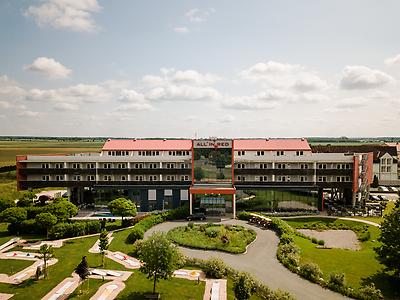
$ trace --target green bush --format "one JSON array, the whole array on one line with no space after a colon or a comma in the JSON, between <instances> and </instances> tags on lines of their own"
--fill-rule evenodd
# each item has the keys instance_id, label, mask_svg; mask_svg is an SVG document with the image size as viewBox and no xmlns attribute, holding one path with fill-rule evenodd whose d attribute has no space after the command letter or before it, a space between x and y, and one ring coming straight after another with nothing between
<instances>
[{"instance_id":1,"label":"green bush","mask_svg":"<svg viewBox=\"0 0 400 300\"><path fill-rule=\"evenodd\" d=\"M318 240L318 245L323 245L321 246L325 245L325 241L323 240Z\"/></svg>"},{"instance_id":2,"label":"green bush","mask_svg":"<svg viewBox=\"0 0 400 300\"><path fill-rule=\"evenodd\" d=\"M254 291L255 284L254 280L250 274L245 272L241 272L236 277L235 275L233 288L235 296L237 300L245 300L249 299L251 295Z\"/></svg>"},{"instance_id":3,"label":"green bush","mask_svg":"<svg viewBox=\"0 0 400 300\"><path fill-rule=\"evenodd\" d=\"M361 233L360 233L358 238L361 242L368 241L370 238L370 233L368 229L367 231L365 231Z\"/></svg>"},{"instance_id":4,"label":"green bush","mask_svg":"<svg viewBox=\"0 0 400 300\"><path fill-rule=\"evenodd\" d=\"M36 206L30 206L25 208L27 212L27 219L34 219L36 216L37 215L46 211L46 207Z\"/></svg>"},{"instance_id":5,"label":"green bush","mask_svg":"<svg viewBox=\"0 0 400 300\"><path fill-rule=\"evenodd\" d=\"M195 222L192 221L188 222L187 227L191 229L195 228L194 227L194 223Z\"/></svg>"},{"instance_id":6,"label":"green bush","mask_svg":"<svg viewBox=\"0 0 400 300\"><path fill-rule=\"evenodd\" d=\"M293 236L285 233L286 234L282 234L280 238L280 243L285 244L293 243L294 241Z\"/></svg>"},{"instance_id":7,"label":"green bush","mask_svg":"<svg viewBox=\"0 0 400 300\"><path fill-rule=\"evenodd\" d=\"M220 259L214 258L212 258L206 261L205 260L204 270L207 276L207 277L219 279L221 278L225 278L228 274L228 269L224 262Z\"/></svg>"},{"instance_id":8,"label":"green bush","mask_svg":"<svg viewBox=\"0 0 400 300\"><path fill-rule=\"evenodd\" d=\"M8 232L12 234L41 234L45 233L43 229L36 223L35 219L28 219L18 223L10 223L8 226Z\"/></svg>"},{"instance_id":9,"label":"green bush","mask_svg":"<svg viewBox=\"0 0 400 300\"><path fill-rule=\"evenodd\" d=\"M237 214L237 218L240 220L249 221L251 217L250 214L251 213L245 212L241 212Z\"/></svg>"},{"instance_id":10,"label":"green bush","mask_svg":"<svg viewBox=\"0 0 400 300\"><path fill-rule=\"evenodd\" d=\"M205 230L205 233L208 237L213 238L217 237L220 231L218 228L214 227L210 227Z\"/></svg>"},{"instance_id":11,"label":"green bush","mask_svg":"<svg viewBox=\"0 0 400 300\"><path fill-rule=\"evenodd\" d=\"M299 274L303 277L311 281L316 283L320 282L320 278L324 275L323 274L318 265L314 263L305 263L301 265L300 266Z\"/></svg>"},{"instance_id":12,"label":"green bush","mask_svg":"<svg viewBox=\"0 0 400 300\"><path fill-rule=\"evenodd\" d=\"M380 290L376 288L374 284L372 282L371 284L362 286L358 291L357 299L358 298L364 300L377 300L384 299L384 298Z\"/></svg>"},{"instance_id":13,"label":"green bush","mask_svg":"<svg viewBox=\"0 0 400 300\"><path fill-rule=\"evenodd\" d=\"M345 279L345 274L343 273L332 273L329 275L329 279L327 284L329 288L335 291L340 292L344 290L346 284Z\"/></svg>"},{"instance_id":14,"label":"green bush","mask_svg":"<svg viewBox=\"0 0 400 300\"><path fill-rule=\"evenodd\" d=\"M284 234L289 234L287 235L294 234L295 234L295 232L293 228L288 224L284 221L278 218L271 218L271 221L270 228L276 232L279 237L283 235Z\"/></svg>"},{"instance_id":15,"label":"green bush","mask_svg":"<svg viewBox=\"0 0 400 300\"><path fill-rule=\"evenodd\" d=\"M168 211L166 217L167 220L173 220L186 219L186 218L189 214L189 209L188 205L185 205L172 210L170 210Z\"/></svg>"},{"instance_id":16,"label":"green bush","mask_svg":"<svg viewBox=\"0 0 400 300\"><path fill-rule=\"evenodd\" d=\"M142 228L143 227L135 226L134 226L129 234L127 238L126 243L132 244L136 242L138 240L140 240L144 238L144 232Z\"/></svg>"},{"instance_id":17,"label":"green bush","mask_svg":"<svg viewBox=\"0 0 400 300\"><path fill-rule=\"evenodd\" d=\"M135 257L139 257L141 247L143 240L141 239L136 240L133 244L132 252L131 254Z\"/></svg>"},{"instance_id":18,"label":"green bush","mask_svg":"<svg viewBox=\"0 0 400 300\"><path fill-rule=\"evenodd\" d=\"M88 234L93 234L101 232L101 222L97 220L95 221L85 221L63 222L59 223L52 227L49 232L49 237L52 239L68 238L71 237L82 236Z\"/></svg>"},{"instance_id":19,"label":"green bush","mask_svg":"<svg viewBox=\"0 0 400 300\"><path fill-rule=\"evenodd\" d=\"M317 244L318 242L317 238L313 237L311 239L312 243Z\"/></svg>"}]
</instances>

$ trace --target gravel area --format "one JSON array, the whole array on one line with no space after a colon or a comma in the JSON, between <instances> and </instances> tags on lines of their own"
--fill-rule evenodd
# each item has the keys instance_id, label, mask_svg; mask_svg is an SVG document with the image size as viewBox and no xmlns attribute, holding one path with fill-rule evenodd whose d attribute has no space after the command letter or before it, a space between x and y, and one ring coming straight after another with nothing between
<instances>
[{"instance_id":1,"label":"gravel area","mask_svg":"<svg viewBox=\"0 0 400 300\"><path fill-rule=\"evenodd\" d=\"M325 247L346 249L355 250L361 250L360 242L359 242L356 234L351 230L331 230L319 231L307 229L299 229L298 231L310 237L314 237L320 240L325 240Z\"/></svg>"}]
</instances>

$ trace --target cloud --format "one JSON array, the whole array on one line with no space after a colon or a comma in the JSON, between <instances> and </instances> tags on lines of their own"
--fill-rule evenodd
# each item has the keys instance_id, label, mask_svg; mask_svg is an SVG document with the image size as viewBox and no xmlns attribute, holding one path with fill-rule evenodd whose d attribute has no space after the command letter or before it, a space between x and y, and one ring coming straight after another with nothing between
<instances>
[{"instance_id":1,"label":"cloud","mask_svg":"<svg viewBox=\"0 0 400 300\"><path fill-rule=\"evenodd\" d=\"M52 79L63 79L69 77L72 71L63 65L52 58L42 57L37 57L32 64L24 67L25 70L36 72L40 73Z\"/></svg>"},{"instance_id":2,"label":"cloud","mask_svg":"<svg viewBox=\"0 0 400 300\"><path fill-rule=\"evenodd\" d=\"M119 101L124 102L132 103L133 102L143 102L145 101L144 96L143 94L139 93L134 90L123 89L121 92L120 96L118 98Z\"/></svg>"},{"instance_id":3,"label":"cloud","mask_svg":"<svg viewBox=\"0 0 400 300\"><path fill-rule=\"evenodd\" d=\"M178 85L171 84L161 87L157 87L152 89L146 94L146 98L150 100L157 101L161 100L178 101L193 101L210 100L214 100L218 99L222 96L216 89L209 87L204 87L185 85Z\"/></svg>"},{"instance_id":4,"label":"cloud","mask_svg":"<svg viewBox=\"0 0 400 300\"><path fill-rule=\"evenodd\" d=\"M149 75L143 76L142 81L145 84L149 86L167 86L171 84L180 85L191 85L202 86L211 85L223 79L216 74L208 73L201 73L195 70L176 70L172 68L162 68L160 71L163 76Z\"/></svg>"},{"instance_id":5,"label":"cloud","mask_svg":"<svg viewBox=\"0 0 400 300\"><path fill-rule=\"evenodd\" d=\"M343 71L342 76L340 83L340 86L344 89L352 90L353 89L370 89L380 87L394 81L392 77L387 74L383 72L378 70L374 70L364 66L346 66Z\"/></svg>"},{"instance_id":6,"label":"cloud","mask_svg":"<svg viewBox=\"0 0 400 300\"><path fill-rule=\"evenodd\" d=\"M251 67L240 72L240 76L245 79L260 83L264 86L267 87L292 89L297 92L308 92L326 89L328 85L326 81L321 79L315 71L312 71L305 67L297 64L291 64L272 61L265 62L260 62L253 65Z\"/></svg>"},{"instance_id":7,"label":"cloud","mask_svg":"<svg viewBox=\"0 0 400 300\"><path fill-rule=\"evenodd\" d=\"M400 54L398 54L392 57L388 57L390 58L385 59L384 63L387 65L392 66L390 65L395 65L400 64Z\"/></svg>"},{"instance_id":8,"label":"cloud","mask_svg":"<svg viewBox=\"0 0 400 300\"><path fill-rule=\"evenodd\" d=\"M18 83L10 79L5 75L0 75L0 100L8 102L13 102L17 101L21 99L25 96L26 93L24 89L19 86Z\"/></svg>"},{"instance_id":9,"label":"cloud","mask_svg":"<svg viewBox=\"0 0 400 300\"><path fill-rule=\"evenodd\" d=\"M236 118L234 116L230 115L224 115L220 120L219 118L220 123L230 123L234 122Z\"/></svg>"},{"instance_id":10,"label":"cloud","mask_svg":"<svg viewBox=\"0 0 400 300\"><path fill-rule=\"evenodd\" d=\"M284 99L284 94L278 91L273 91L271 92L265 92L257 94L250 96L237 96L239 97L231 96L225 96L220 105L224 108L242 110L266 110L275 108L279 105L280 101Z\"/></svg>"},{"instance_id":11,"label":"cloud","mask_svg":"<svg viewBox=\"0 0 400 300\"><path fill-rule=\"evenodd\" d=\"M297 99L298 102L307 103L315 103L328 102L330 99L331 98L326 95L320 94L315 94L305 93L298 96Z\"/></svg>"},{"instance_id":12,"label":"cloud","mask_svg":"<svg viewBox=\"0 0 400 300\"><path fill-rule=\"evenodd\" d=\"M208 9L204 10L201 10L197 8L193 8L186 12L185 15L188 19L191 22L195 23L199 23L207 21L211 14L215 13L217 11L213 8Z\"/></svg>"},{"instance_id":13,"label":"cloud","mask_svg":"<svg viewBox=\"0 0 400 300\"><path fill-rule=\"evenodd\" d=\"M22 110L24 111L19 111L17 112L17 116L22 117L36 117L42 114L39 112L27 110Z\"/></svg>"},{"instance_id":14,"label":"cloud","mask_svg":"<svg viewBox=\"0 0 400 300\"><path fill-rule=\"evenodd\" d=\"M58 103L54 104L54 108L57 110L64 111L74 111L79 110L79 105L75 103L69 103L63 102L65 103Z\"/></svg>"},{"instance_id":15,"label":"cloud","mask_svg":"<svg viewBox=\"0 0 400 300\"><path fill-rule=\"evenodd\" d=\"M36 6L31 6L25 11L24 15L27 17L32 17L39 27L49 26L58 29L67 29L79 32L95 32L98 28L91 14L101 11L101 7L96 0L47 0L43 3Z\"/></svg>"},{"instance_id":16,"label":"cloud","mask_svg":"<svg viewBox=\"0 0 400 300\"><path fill-rule=\"evenodd\" d=\"M173 30L178 33L182 34L186 34L191 32L190 31L188 27L175 27Z\"/></svg>"},{"instance_id":17,"label":"cloud","mask_svg":"<svg viewBox=\"0 0 400 300\"><path fill-rule=\"evenodd\" d=\"M357 108L363 107L367 105L368 104L368 100L367 98L357 97L354 97L350 98L346 98L339 101L335 106L337 109L342 110L351 110Z\"/></svg>"},{"instance_id":18,"label":"cloud","mask_svg":"<svg viewBox=\"0 0 400 300\"><path fill-rule=\"evenodd\" d=\"M0 108L3 109L7 109L11 107L10 103L5 101L0 101Z\"/></svg>"}]
</instances>

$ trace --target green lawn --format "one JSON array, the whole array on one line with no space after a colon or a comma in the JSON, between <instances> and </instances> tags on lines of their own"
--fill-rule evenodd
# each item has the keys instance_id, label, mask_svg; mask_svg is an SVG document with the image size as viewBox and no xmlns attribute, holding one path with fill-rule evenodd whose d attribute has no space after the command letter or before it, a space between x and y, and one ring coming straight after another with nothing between
<instances>
[{"instance_id":1,"label":"green lawn","mask_svg":"<svg viewBox=\"0 0 400 300\"><path fill-rule=\"evenodd\" d=\"M233 288L234 284L232 279L230 278L228 278L227 281L227 300L236 300ZM251 300L261 300L261 298L255 295L253 295L248 299Z\"/></svg>"},{"instance_id":2,"label":"green lawn","mask_svg":"<svg viewBox=\"0 0 400 300\"><path fill-rule=\"evenodd\" d=\"M350 227L356 228L360 226L367 226L371 236L369 240L361 243L361 250L356 251L341 249L319 249L308 239L297 236L295 238L295 243L300 247L301 262L313 262L318 264L323 272L325 279L328 279L329 274L333 272L345 273L347 283L353 287L358 288L363 281L368 282L372 282L382 291L385 296L393 297L396 292L396 282L389 276L383 273L383 266L377 261L374 249L379 245L378 238L380 233L380 229L376 227L362 224L352 221L323 218L297 218L284 220L290 225L295 228L303 227L302 224L320 222L327 224L333 224L337 225L344 224Z\"/></svg>"},{"instance_id":3,"label":"green lawn","mask_svg":"<svg viewBox=\"0 0 400 300\"><path fill-rule=\"evenodd\" d=\"M163 300L190 299L196 299L200 300L203 299L205 285L204 281L197 285L197 281L193 281L177 278L173 278L168 280L160 280L157 284L156 291L160 293ZM153 282L145 277L147 276L139 271L135 271L126 282L126 288L120 293L116 299L142 300L145 293L152 292Z\"/></svg>"},{"instance_id":4,"label":"green lawn","mask_svg":"<svg viewBox=\"0 0 400 300\"><path fill-rule=\"evenodd\" d=\"M131 231L131 229L126 229L116 232L114 232L112 236L113 236L113 240L112 240L110 245L109 248L110 251L120 251L124 253L129 254L133 249L133 248L132 244L128 244L126 243L126 239L129 234Z\"/></svg>"},{"instance_id":5,"label":"green lawn","mask_svg":"<svg viewBox=\"0 0 400 300\"><path fill-rule=\"evenodd\" d=\"M26 260L6 259L1 259L0 262L0 274L6 274L9 276L17 273L30 266L35 262L33 261Z\"/></svg>"},{"instance_id":6,"label":"green lawn","mask_svg":"<svg viewBox=\"0 0 400 300\"><path fill-rule=\"evenodd\" d=\"M97 291L102 285L108 282L109 281L104 281L100 279L89 279L82 285L78 286L78 288L66 299L71 300L75 299L84 300L89 300Z\"/></svg>"},{"instance_id":7,"label":"green lawn","mask_svg":"<svg viewBox=\"0 0 400 300\"><path fill-rule=\"evenodd\" d=\"M212 250L219 250L232 253L242 253L246 251L247 245L253 241L257 237L254 231L245 228L241 226L233 226L215 225L209 226L205 224L201 225L194 225L193 228L186 226L177 227L168 232L168 236L173 242L183 246ZM228 242L222 241L225 236Z\"/></svg>"}]
</instances>

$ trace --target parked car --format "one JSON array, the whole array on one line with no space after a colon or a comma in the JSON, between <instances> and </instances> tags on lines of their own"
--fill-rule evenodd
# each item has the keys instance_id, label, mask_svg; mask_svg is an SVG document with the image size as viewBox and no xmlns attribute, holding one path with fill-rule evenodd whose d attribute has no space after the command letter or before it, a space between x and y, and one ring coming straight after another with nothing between
<instances>
[{"instance_id":1,"label":"parked car","mask_svg":"<svg viewBox=\"0 0 400 300\"><path fill-rule=\"evenodd\" d=\"M201 220L206 220L206 217L204 213L197 213L189 215L186 219L189 221L199 220L203 221Z\"/></svg>"},{"instance_id":2,"label":"parked car","mask_svg":"<svg viewBox=\"0 0 400 300\"><path fill-rule=\"evenodd\" d=\"M389 189L387 187L383 186L379 186L378 189L378 191L387 192L389 192Z\"/></svg>"}]
</instances>

